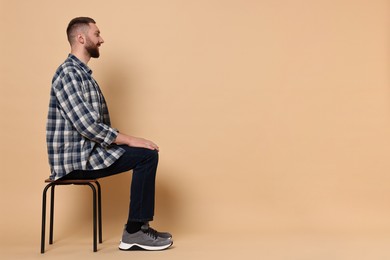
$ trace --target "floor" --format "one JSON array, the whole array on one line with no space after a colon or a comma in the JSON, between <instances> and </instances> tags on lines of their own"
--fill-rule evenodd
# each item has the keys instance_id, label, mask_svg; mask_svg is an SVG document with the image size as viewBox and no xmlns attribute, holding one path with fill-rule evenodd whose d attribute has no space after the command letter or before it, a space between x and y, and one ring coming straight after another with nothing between
<instances>
[{"instance_id":1,"label":"floor","mask_svg":"<svg viewBox=\"0 0 390 260\"><path fill-rule=\"evenodd\" d=\"M46 250L45 254L40 254L40 240L35 238L33 242L18 245L14 243L5 244L1 245L0 258L4 259L112 259L167 259L171 260L180 259L254 259L277 260L342 260L379 260L390 259L390 234L377 234L364 233L357 234L349 233L339 234L333 233L321 234L296 232L277 233L279 234L262 232L226 234L221 233L207 234L180 234L174 237L174 245L168 250L155 252L137 251L118 251L118 236L110 234L105 234L103 243L98 245L98 252L92 252L92 240L90 235L81 232L70 235L60 236L55 240L53 245L46 244Z\"/></svg>"}]
</instances>

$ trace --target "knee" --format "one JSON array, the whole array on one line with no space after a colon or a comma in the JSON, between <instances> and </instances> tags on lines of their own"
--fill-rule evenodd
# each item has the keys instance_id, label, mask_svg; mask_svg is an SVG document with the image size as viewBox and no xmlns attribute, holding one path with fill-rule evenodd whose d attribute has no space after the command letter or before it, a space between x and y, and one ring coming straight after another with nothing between
<instances>
[{"instance_id":1,"label":"knee","mask_svg":"<svg viewBox=\"0 0 390 260\"><path fill-rule=\"evenodd\" d=\"M146 156L147 157L149 161L155 162L157 163L159 159L159 154L157 150L151 150L147 149Z\"/></svg>"}]
</instances>

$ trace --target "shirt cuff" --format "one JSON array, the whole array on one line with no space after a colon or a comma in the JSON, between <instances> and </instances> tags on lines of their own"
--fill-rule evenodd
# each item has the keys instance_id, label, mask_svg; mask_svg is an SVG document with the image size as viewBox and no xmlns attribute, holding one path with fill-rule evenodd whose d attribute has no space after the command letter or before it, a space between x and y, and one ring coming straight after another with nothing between
<instances>
[{"instance_id":1,"label":"shirt cuff","mask_svg":"<svg viewBox=\"0 0 390 260\"><path fill-rule=\"evenodd\" d=\"M108 132L104 140L101 144L102 147L105 148L106 148L112 144L115 140L119 132L117 129L111 128Z\"/></svg>"}]
</instances>

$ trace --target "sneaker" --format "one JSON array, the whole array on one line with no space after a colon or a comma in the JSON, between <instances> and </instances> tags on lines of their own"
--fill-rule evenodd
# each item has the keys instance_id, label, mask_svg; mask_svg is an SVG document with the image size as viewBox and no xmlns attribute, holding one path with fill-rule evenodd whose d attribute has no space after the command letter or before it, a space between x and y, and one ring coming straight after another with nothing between
<instances>
[{"instance_id":1,"label":"sneaker","mask_svg":"<svg viewBox=\"0 0 390 260\"><path fill-rule=\"evenodd\" d=\"M141 230L135 233L131 234L124 230L122 238L119 247L120 250L134 250L139 249L155 251L158 250L163 250L169 248L174 242L169 238L165 238L159 237L154 229L146 228L142 228Z\"/></svg>"},{"instance_id":2,"label":"sneaker","mask_svg":"<svg viewBox=\"0 0 390 260\"><path fill-rule=\"evenodd\" d=\"M172 239L172 235L170 233L166 232L159 232L156 230L150 227L148 222L147 222L140 228L145 229L150 229L157 233L158 236L162 238Z\"/></svg>"}]
</instances>

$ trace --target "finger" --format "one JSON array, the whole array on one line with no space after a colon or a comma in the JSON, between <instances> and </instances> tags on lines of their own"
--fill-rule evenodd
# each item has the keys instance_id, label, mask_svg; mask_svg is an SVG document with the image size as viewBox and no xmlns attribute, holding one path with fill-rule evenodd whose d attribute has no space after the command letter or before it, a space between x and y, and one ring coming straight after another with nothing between
<instances>
[{"instance_id":1,"label":"finger","mask_svg":"<svg viewBox=\"0 0 390 260\"><path fill-rule=\"evenodd\" d=\"M152 148L153 146L153 150L155 150L159 151L159 147L155 144L153 144Z\"/></svg>"},{"instance_id":2,"label":"finger","mask_svg":"<svg viewBox=\"0 0 390 260\"><path fill-rule=\"evenodd\" d=\"M156 145L155 145L152 143L148 143L147 145L146 143L146 148L150 149L151 150L156 150L157 149Z\"/></svg>"},{"instance_id":3,"label":"finger","mask_svg":"<svg viewBox=\"0 0 390 260\"><path fill-rule=\"evenodd\" d=\"M151 146L155 149L158 150L159 149L158 145L153 142L151 142Z\"/></svg>"}]
</instances>

